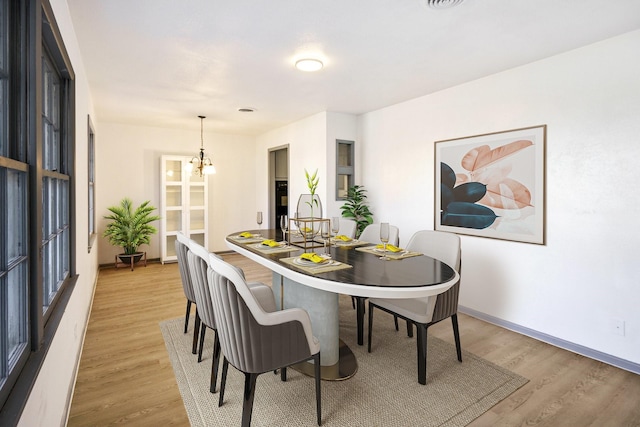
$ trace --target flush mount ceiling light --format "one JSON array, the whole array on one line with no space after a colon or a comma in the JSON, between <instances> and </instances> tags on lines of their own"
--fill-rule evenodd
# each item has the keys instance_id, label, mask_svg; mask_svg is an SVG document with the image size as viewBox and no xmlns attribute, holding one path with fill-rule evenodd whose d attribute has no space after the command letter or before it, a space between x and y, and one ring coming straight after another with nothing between
<instances>
[{"instance_id":1,"label":"flush mount ceiling light","mask_svg":"<svg viewBox=\"0 0 640 427\"><path fill-rule=\"evenodd\" d=\"M254 110L256 109L249 107L242 107L237 109L238 112L248 113L256 111Z\"/></svg>"},{"instance_id":2,"label":"flush mount ceiling light","mask_svg":"<svg viewBox=\"0 0 640 427\"><path fill-rule=\"evenodd\" d=\"M295 61L296 69L307 72L312 72L317 71L323 68L323 64L321 60L310 58L306 58Z\"/></svg>"},{"instance_id":3,"label":"flush mount ceiling light","mask_svg":"<svg viewBox=\"0 0 640 427\"><path fill-rule=\"evenodd\" d=\"M433 9L444 9L453 7L458 5L462 3L464 0L423 0L426 6Z\"/></svg>"},{"instance_id":4,"label":"flush mount ceiling light","mask_svg":"<svg viewBox=\"0 0 640 427\"><path fill-rule=\"evenodd\" d=\"M188 173L193 173L198 176L202 176L216 173L216 170L212 163L211 159L205 155L203 145L203 120L207 117L203 116L198 116L201 121L201 143L200 152L196 156L192 157L190 161L186 164L185 168Z\"/></svg>"}]
</instances>

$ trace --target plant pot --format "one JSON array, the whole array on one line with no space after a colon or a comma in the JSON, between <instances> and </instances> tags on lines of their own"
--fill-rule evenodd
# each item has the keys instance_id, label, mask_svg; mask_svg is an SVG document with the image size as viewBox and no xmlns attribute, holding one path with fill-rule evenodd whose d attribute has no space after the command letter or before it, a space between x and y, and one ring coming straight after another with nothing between
<instances>
[{"instance_id":1,"label":"plant pot","mask_svg":"<svg viewBox=\"0 0 640 427\"><path fill-rule=\"evenodd\" d=\"M144 255L144 253L142 252L138 252L134 254L125 254L123 253L118 255L118 258L122 261L120 262L124 263L128 265L131 264L131 258L133 258L133 263L135 264L141 260Z\"/></svg>"}]
</instances>

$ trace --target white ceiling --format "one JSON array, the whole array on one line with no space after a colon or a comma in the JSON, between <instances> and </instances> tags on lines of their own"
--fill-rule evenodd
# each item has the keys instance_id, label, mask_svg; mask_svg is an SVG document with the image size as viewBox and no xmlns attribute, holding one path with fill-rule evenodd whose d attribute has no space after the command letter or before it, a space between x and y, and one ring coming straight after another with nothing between
<instances>
[{"instance_id":1,"label":"white ceiling","mask_svg":"<svg viewBox=\"0 0 640 427\"><path fill-rule=\"evenodd\" d=\"M640 28L640 0L468 0L453 9L431 10L418 0L67 0L74 24L99 121L200 129L199 115L206 115L205 131L256 135L322 111L360 114L440 90ZM303 73L294 68L295 59L307 55L320 57L326 66L317 73ZM254 113L238 113L240 107L256 108Z\"/></svg>"}]
</instances>

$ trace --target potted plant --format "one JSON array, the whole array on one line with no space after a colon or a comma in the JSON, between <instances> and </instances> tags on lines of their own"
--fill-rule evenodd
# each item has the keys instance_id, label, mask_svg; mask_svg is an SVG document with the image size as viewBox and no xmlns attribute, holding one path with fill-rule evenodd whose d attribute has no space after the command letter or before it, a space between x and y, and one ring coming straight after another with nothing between
<instances>
[{"instance_id":1,"label":"potted plant","mask_svg":"<svg viewBox=\"0 0 640 427\"><path fill-rule=\"evenodd\" d=\"M367 198L366 191L363 186L355 185L348 189L347 197L345 203L341 208L343 217L352 219L357 223L356 234L358 238L366 226L373 223L373 215L370 210L366 200Z\"/></svg>"},{"instance_id":2,"label":"potted plant","mask_svg":"<svg viewBox=\"0 0 640 427\"><path fill-rule=\"evenodd\" d=\"M109 241L112 245L122 247L125 252L118 255L122 262L127 264L131 264L131 257L133 257L133 263L138 262L142 257L144 253L138 251L139 246L150 243L150 237L157 232L156 228L149 224L161 218L151 214L156 208L150 205L150 201L143 202L139 207L134 210L132 208L132 201L128 198L123 198L119 206L113 206L108 208L111 214L103 217L110 220L103 234Z\"/></svg>"}]
</instances>

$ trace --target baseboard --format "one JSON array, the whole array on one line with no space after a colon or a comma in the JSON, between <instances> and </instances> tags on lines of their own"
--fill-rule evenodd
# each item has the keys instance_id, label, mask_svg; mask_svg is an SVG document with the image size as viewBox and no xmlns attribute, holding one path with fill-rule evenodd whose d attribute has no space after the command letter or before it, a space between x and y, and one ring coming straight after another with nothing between
<instances>
[{"instance_id":1,"label":"baseboard","mask_svg":"<svg viewBox=\"0 0 640 427\"><path fill-rule=\"evenodd\" d=\"M463 306L459 306L458 311L473 317L538 340L575 353L600 361L636 374L640 375L640 364L636 363L608 354L580 345L516 324Z\"/></svg>"}]
</instances>

